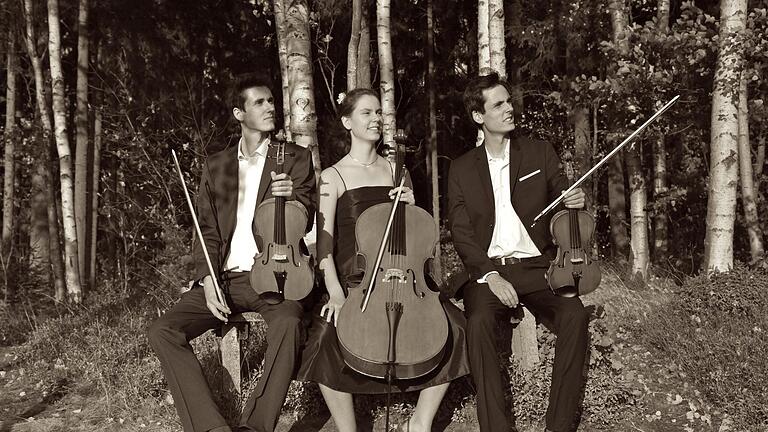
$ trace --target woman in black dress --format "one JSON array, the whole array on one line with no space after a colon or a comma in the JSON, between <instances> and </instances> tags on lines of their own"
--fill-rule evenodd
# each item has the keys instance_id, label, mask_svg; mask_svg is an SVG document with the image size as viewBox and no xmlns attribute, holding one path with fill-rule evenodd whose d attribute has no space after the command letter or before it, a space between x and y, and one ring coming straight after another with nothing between
<instances>
[{"instance_id":1,"label":"woman in black dress","mask_svg":"<svg viewBox=\"0 0 768 432\"><path fill-rule=\"evenodd\" d=\"M355 89L348 94L340 105L341 124L349 131L351 142L349 153L334 165L322 171L319 190L318 233L317 248L320 267L328 293L328 299L320 311L320 318L313 320L298 379L317 382L338 430L342 432L354 432L356 428L352 394L381 394L387 391L386 382L357 373L346 365L339 350L335 327L341 309L346 299L349 287L357 285L362 278L362 271L356 262L355 222L365 209L380 203L391 202L398 190L394 185L392 164L376 153L376 143L380 139L382 124L381 108L377 93L370 89ZM443 303L448 319L450 332L445 357L436 369L423 377L397 382L396 389L407 391L421 390L413 416L400 428L413 432L430 432L434 417L451 380L468 374L468 364L465 349L464 317L460 310L445 299ZM412 206L416 203L411 187L404 187L401 199Z\"/></svg>"}]
</instances>

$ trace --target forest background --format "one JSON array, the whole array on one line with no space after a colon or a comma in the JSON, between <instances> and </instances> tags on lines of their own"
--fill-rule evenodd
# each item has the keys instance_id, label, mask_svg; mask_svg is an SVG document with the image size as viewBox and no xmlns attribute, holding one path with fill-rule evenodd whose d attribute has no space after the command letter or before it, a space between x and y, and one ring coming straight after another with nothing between
<instances>
[{"instance_id":1,"label":"forest background","mask_svg":"<svg viewBox=\"0 0 768 432\"><path fill-rule=\"evenodd\" d=\"M360 85L381 89L385 119L384 144L391 142L396 127L408 132L408 167L413 175L418 205L431 210L440 228L439 278L444 281L461 269L445 226L445 182L450 161L476 145L478 132L464 113L461 96L464 85L476 75L494 70L513 84L517 132L550 141L561 154L570 150L583 173L675 94L681 99L624 152L585 184L597 222L595 252L603 260L604 284L584 301L593 307L592 348L582 425L583 430L766 430L768 426L768 344L761 335L768 327L768 287L763 229L768 219L766 184L768 13L766 0L698 1L658 0L410 0L391 4L385 0L238 0L228 1L132 0L0 0L2 52L0 107L4 120L2 246L1 360L0 430L61 430L61 423L78 423L83 430L125 428L176 430L175 414L157 363L143 335L147 325L174 302L190 277L191 218L170 158L171 148L180 154L187 183L194 191L205 156L232 144L238 131L223 98L233 75L258 70L274 78L279 120L297 142L312 148L317 170L330 166L346 152L337 112L340 94ZM509 371L518 426L535 428L543 420L553 337L541 327L531 335L543 361L521 368L519 356L511 356ZM442 415L444 427L473 429L473 400L468 385L453 386ZM315 388L296 383L285 409L289 419L321 412ZM195 344L213 383L222 380L213 335ZM259 331L254 331L245 347L249 383L259 378ZM358 409L377 421L383 401L362 397ZM242 400L236 393L220 394L222 406L233 419ZM69 406L97 406L85 420ZM405 397L397 408L406 415L413 401Z\"/></svg>"}]
</instances>

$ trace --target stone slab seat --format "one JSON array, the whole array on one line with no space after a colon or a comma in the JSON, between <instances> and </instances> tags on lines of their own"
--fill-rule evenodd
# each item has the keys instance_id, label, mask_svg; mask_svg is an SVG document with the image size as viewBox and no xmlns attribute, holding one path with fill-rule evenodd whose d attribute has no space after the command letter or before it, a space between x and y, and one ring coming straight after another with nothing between
<instances>
[{"instance_id":1,"label":"stone slab seat","mask_svg":"<svg viewBox=\"0 0 768 432\"><path fill-rule=\"evenodd\" d=\"M247 339L250 324L259 325L266 325L261 315L255 312L245 312L236 314L229 317L229 322L221 325L220 332L221 338L219 346L221 355L222 364L230 378L234 388L239 393L241 390L241 360L240 339Z\"/></svg>"}]
</instances>

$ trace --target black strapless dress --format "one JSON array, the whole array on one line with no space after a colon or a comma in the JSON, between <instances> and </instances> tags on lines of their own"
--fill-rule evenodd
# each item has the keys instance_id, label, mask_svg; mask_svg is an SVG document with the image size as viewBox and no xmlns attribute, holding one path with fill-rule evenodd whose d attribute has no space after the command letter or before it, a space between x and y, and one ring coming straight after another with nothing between
<instances>
[{"instance_id":1,"label":"black strapless dress","mask_svg":"<svg viewBox=\"0 0 768 432\"><path fill-rule=\"evenodd\" d=\"M387 387L385 380L372 378L358 373L346 365L339 348L335 327L319 315L320 309L327 299L327 293L314 310L307 341L302 354L302 362L298 375L299 380L318 382L335 390L356 394L377 394L386 393ZM334 243L334 259L339 277L345 292L351 287L357 286L362 279L364 269L359 268L356 261L356 249L355 228L357 219L365 210L374 205L391 201L387 192L393 188L389 186L369 186L347 190L338 198L337 205ZM466 350L465 319L462 311L441 295L441 299L449 324L449 334L445 356L439 365L427 375L413 379L395 381L394 388L401 391L414 391L451 381L470 373Z\"/></svg>"}]
</instances>

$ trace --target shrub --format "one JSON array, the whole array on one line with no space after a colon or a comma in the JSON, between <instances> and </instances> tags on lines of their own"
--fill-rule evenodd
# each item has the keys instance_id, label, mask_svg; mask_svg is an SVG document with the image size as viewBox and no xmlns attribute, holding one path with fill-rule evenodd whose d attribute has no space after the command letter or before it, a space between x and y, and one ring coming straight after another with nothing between
<instances>
[{"instance_id":1,"label":"shrub","mask_svg":"<svg viewBox=\"0 0 768 432\"><path fill-rule=\"evenodd\" d=\"M768 272L758 269L752 270L738 264L733 271L708 277L704 275L689 279L677 289L671 301L662 305L641 321L637 329L638 335L681 368L703 393L706 399L716 408L733 417L735 430L764 430L768 424L768 362L768 341L765 334L768 328Z\"/></svg>"}]
</instances>

